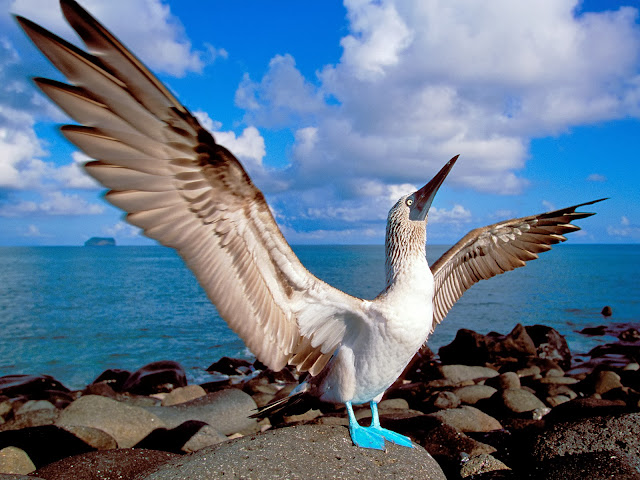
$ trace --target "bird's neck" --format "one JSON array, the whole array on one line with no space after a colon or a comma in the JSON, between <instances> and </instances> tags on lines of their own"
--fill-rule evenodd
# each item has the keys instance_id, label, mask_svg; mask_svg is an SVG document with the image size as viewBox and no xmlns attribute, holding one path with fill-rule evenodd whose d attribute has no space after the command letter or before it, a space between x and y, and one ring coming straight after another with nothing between
<instances>
[{"instance_id":1,"label":"bird's neck","mask_svg":"<svg viewBox=\"0 0 640 480\"><path fill-rule=\"evenodd\" d=\"M425 248L426 240L426 232L425 225L417 222L412 222L401 224L388 224L387 229L385 243L385 251L386 257L385 261L387 290L396 283L405 280L411 281L413 276L423 276L428 267Z\"/></svg>"}]
</instances>

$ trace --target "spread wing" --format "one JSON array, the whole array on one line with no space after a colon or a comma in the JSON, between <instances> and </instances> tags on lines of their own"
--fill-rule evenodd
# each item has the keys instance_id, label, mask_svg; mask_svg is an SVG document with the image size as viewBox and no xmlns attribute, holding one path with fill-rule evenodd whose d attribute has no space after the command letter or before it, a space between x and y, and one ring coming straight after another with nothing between
<instances>
[{"instance_id":1,"label":"spread wing","mask_svg":"<svg viewBox=\"0 0 640 480\"><path fill-rule=\"evenodd\" d=\"M479 281L524 266L526 262L538 258L539 253L550 250L552 245L566 240L564 234L580 230L577 226L571 224L574 220L590 217L593 213L576 212L577 208L599 202L606 199L599 199L559 210L501 222L471 231L437 260L431 268L435 283L433 328L442 321L455 303L467 289Z\"/></svg>"},{"instance_id":2,"label":"spread wing","mask_svg":"<svg viewBox=\"0 0 640 480\"><path fill-rule=\"evenodd\" d=\"M87 172L109 189L105 199L127 212L126 220L163 245L175 248L195 275L220 314L260 360L276 371L288 363L315 375L322 369L340 343L350 322L367 321L362 313L366 303L323 283L304 268L283 237L262 194L233 155L213 138L155 76L105 28L72 0L61 0L64 15L83 40L91 53L86 53L30 21L17 16L19 23L35 44L67 78L72 85L45 79L35 79L36 85L79 124L61 127L63 134L94 160L86 165Z\"/></svg>"}]
</instances>

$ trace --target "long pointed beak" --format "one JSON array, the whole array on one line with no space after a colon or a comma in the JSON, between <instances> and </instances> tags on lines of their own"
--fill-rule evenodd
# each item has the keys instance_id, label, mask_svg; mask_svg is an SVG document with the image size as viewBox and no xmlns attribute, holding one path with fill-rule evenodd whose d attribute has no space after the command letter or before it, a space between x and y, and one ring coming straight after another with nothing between
<instances>
[{"instance_id":1,"label":"long pointed beak","mask_svg":"<svg viewBox=\"0 0 640 480\"><path fill-rule=\"evenodd\" d=\"M413 194L415 201L410 211L410 219L424 221L426 218L430 207L437 192L460 155L456 155L438 172L430 182Z\"/></svg>"}]
</instances>

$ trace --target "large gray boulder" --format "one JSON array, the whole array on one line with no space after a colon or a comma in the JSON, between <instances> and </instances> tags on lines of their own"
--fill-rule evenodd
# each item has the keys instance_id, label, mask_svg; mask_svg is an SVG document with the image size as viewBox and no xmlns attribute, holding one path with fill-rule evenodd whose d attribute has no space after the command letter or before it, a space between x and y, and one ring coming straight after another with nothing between
<instances>
[{"instance_id":1,"label":"large gray boulder","mask_svg":"<svg viewBox=\"0 0 640 480\"><path fill-rule=\"evenodd\" d=\"M381 451L359 448L352 444L347 428L340 426L316 425L302 425L273 430L228 441L161 465L153 471L137 476L134 480L208 480L212 478L244 479L321 478L344 479L362 478L393 479L419 478L425 480L447 480L437 462L422 447L408 448L387 443L387 451Z\"/></svg>"},{"instance_id":2,"label":"large gray boulder","mask_svg":"<svg viewBox=\"0 0 640 480\"><path fill-rule=\"evenodd\" d=\"M171 406L157 407L145 407L146 410L161 419L168 428L174 428L188 421L200 421L208 424L224 435L228 435L239 432L252 433L259 430L256 420L248 417L256 412L257 406L251 396L239 389L226 389L186 402Z\"/></svg>"}]
</instances>

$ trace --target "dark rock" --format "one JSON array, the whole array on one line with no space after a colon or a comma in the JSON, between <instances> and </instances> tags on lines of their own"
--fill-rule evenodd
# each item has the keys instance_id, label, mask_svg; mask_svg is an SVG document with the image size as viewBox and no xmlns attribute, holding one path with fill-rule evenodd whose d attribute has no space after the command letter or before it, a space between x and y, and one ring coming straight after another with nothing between
<instances>
[{"instance_id":1,"label":"dark rock","mask_svg":"<svg viewBox=\"0 0 640 480\"><path fill-rule=\"evenodd\" d=\"M179 457L175 454L159 451L139 449L117 449L92 452L63 459L39 469L33 474L46 480L112 480L131 479L137 475L141 475L146 471Z\"/></svg>"},{"instance_id":2,"label":"dark rock","mask_svg":"<svg viewBox=\"0 0 640 480\"><path fill-rule=\"evenodd\" d=\"M25 451L36 467L38 468L66 457L91 451L94 449L72 434L62 429L52 425L34 427L0 432L0 449L5 447L12 446L19 448Z\"/></svg>"},{"instance_id":3,"label":"dark rock","mask_svg":"<svg viewBox=\"0 0 640 480\"><path fill-rule=\"evenodd\" d=\"M552 360L557 363L562 368L566 370L571 367L571 360L572 356L567 343L565 337L556 330L550 327L543 325L526 326L526 331L533 341L536 348L536 353L539 358Z\"/></svg>"},{"instance_id":4,"label":"dark rock","mask_svg":"<svg viewBox=\"0 0 640 480\"><path fill-rule=\"evenodd\" d=\"M148 395L161 392L168 392L178 387L182 387L187 385L186 374L181 365L173 361L157 361L144 366L132 374L122 386L122 390L132 393L142 395Z\"/></svg>"},{"instance_id":5,"label":"dark rock","mask_svg":"<svg viewBox=\"0 0 640 480\"><path fill-rule=\"evenodd\" d=\"M20 415L16 415L10 420L0 426L0 431L13 430L54 424L59 415L59 410L37 410L35 411L31 411Z\"/></svg>"},{"instance_id":6,"label":"dark rock","mask_svg":"<svg viewBox=\"0 0 640 480\"><path fill-rule=\"evenodd\" d=\"M606 317L608 317L612 316L612 309L611 307L607 305L608 306L603 307L602 311L601 309L601 314Z\"/></svg>"},{"instance_id":7,"label":"dark rock","mask_svg":"<svg viewBox=\"0 0 640 480\"><path fill-rule=\"evenodd\" d=\"M640 341L640 331L634 328L627 328L629 329L625 330L618 335L618 339L628 342L635 342Z\"/></svg>"},{"instance_id":8,"label":"dark rock","mask_svg":"<svg viewBox=\"0 0 640 480\"><path fill-rule=\"evenodd\" d=\"M426 344L425 343L414 356L396 382L396 384L402 383L406 380L413 382L426 382L434 378L437 378L437 364L435 355L431 349Z\"/></svg>"},{"instance_id":9,"label":"dark rock","mask_svg":"<svg viewBox=\"0 0 640 480\"><path fill-rule=\"evenodd\" d=\"M85 426L70 425L66 425L61 428L71 433L95 449L101 450L114 449L118 447L116 440L104 431L99 429Z\"/></svg>"},{"instance_id":10,"label":"dark rock","mask_svg":"<svg viewBox=\"0 0 640 480\"><path fill-rule=\"evenodd\" d=\"M390 479L421 478L425 480L446 480L441 468L431 456L421 447L409 448L387 444L387 452L360 448L353 445L345 427L321 425L303 425L272 430L259 434L240 438L209 447L156 468L150 473L139 475L135 480L164 480L182 478L197 480L226 477L233 478L338 478L365 478ZM260 461L255 460L258 451Z\"/></svg>"},{"instance_id":11,"label":"dark rock","mask_svg":"<svg viewBox=\"0 0 640 480\"><path fill-rule=\"evenodd\" d=\"M203 427L208 424L204 422L193 420L185 422L178 426L171 429L163 428L159 428L153 431L146 437L133 447L154 450L158 450L176 453L184 453L183 448L186 443Z\"/></svg>"},{"instance_id":12,"label":"dark rock","mask_svg":"<svg viewBox=\"0 0 640 480\"><path fill-rule=\"evenodd\" d=\"M463 406L458 408L443 410L430 414L444 423L453 427L462 432L485 432L502 429L500 422L491 416L472 406Z\"/></svg>"},{"instance_id":13,"label":"dark rock","mask_svg":"<svg viewBox=\"0 0 640 480\"><path fill-rule=\"evenodd\" d=\"M91 385L105 384L112 388L115 392L121 392L126 381L130 378L131 374L129 371L118 369L108 369L102 373L93 381Z\"/></svg>"},{"instance_id":14,"label":"dark rock","mask_svg":"<svg viewBox=\"0 0 640 480\"><path fill-rule=\"evenodd\" d=\"M442 391L440 392L434 392L425 402L425 407L429 410L439 410L455 408L459 407L461 402L454 392L446 391Z\"/></svg>"},{"instance_id":15,"label":"dark rock","mask_svg":"<svg viewBox=\"0 0 640 480\"><path fill-rule=\"evenodd\" d=\"M582 329L579 333L584 335L591 336L601 336L605 335L607 330L606 326L602 325L595 327L586 327Z\"/></svg>"},{"instance_id":16,"label":"dark rock","mask_svg":"<svg viewBox=\"0 0 640 480\"><path fill-rule=\"evenodd\" d=\"M600 358L609 355L619 355L624 357L627 359L627 363L636 359L640 358L640 345L633 345L617 343L612 344L598 345L589 351L588 355L594 358Z\"/></svg>"},{"instance_id":17,"label":"dark rock","mask_svg":"<svg viewBox=\"0 0 640 480\"><path fill-rule=\"evenodd\" d=\"M640 480L640 474L633 464L632 459L625 455L620 456L620 452L602 451L584 453L559 456L546 461L537 463L531 478L538 480L558 479L567 480L582 480L586 479L593 480Z\"/></svg>"},{"instance_id":18,"label":"dark rock","mask_svg":"<svg viewBox=\"0 0 640 480\"><path fill-rule=\"evenodd\" d=\"M185 387L178 387L167 394L162 401L162 406L169 406L184 403L205 396L207 393L200 385L189 385Z\"/></svg>"},{"instance_id":19,"label":"dark rock","mask_svg":"<svg viewBox=\"0 0 640 480\"><path fill-rule=\"evenodd\" d=\"M243 375L249 372L252 364L246 360L227 357L225 356L212 364L207 368L207 372L216 372L227 375Z\"/></svg>"},{"instance_id":20,"label":"dark rock","mask_svg":"<svg viewBox=\"0 0 640 480\"><path fill-rule=\"evenodd\" d=\"M511 470L504 463L488 454L480 454L482 455L477 455L470 458L464 463L460 471L460 476L463 478L471 477L472 478L477 478L482 474L496 471Z\"/></svg>"},{"instance_id":21,"label":"dark rock","mask_svg":"<svg viewBox=\"0 0 640 480\"><path fill-rule=\"evenodd\" d=\"M50 376L46 375L37 376L29 375L7 375L0 378L0 395L12 398L22 397L33 400L48 400L58 407L62 407L71 402L73 398L68 388Z\"/></svg>"},{"instance_id":22,"label":"dark rock","mask_svg":"<svg viewBox=\"0 0 640 480\"><path fill-rule=\"evenodd\" d=\"M598 452L610 452L620 457L630 459L632 467L640 469L640 413L635 413L612 417L593 417L577 421L558 423L541 433L533 442L532 455L536 461L545 461L553 458L571 455Z\"/></svg>"},{"instance_id":23,"label":"dark rock","mask_svg":"<svg viewBox=\"0 0 640 480\"><path fill-rule=\"evenodd\" d=\"M548 422L552 423L594 417L612 415L620 415L630 412L624 401L609 400L592 398L576 398L574 399L555 407L549 415L545 417Z\"/></svg>"}]
</instances>

